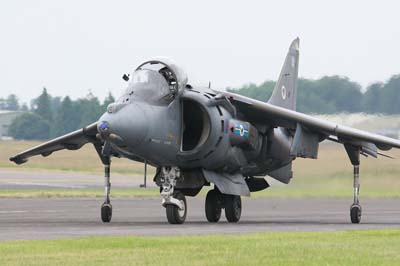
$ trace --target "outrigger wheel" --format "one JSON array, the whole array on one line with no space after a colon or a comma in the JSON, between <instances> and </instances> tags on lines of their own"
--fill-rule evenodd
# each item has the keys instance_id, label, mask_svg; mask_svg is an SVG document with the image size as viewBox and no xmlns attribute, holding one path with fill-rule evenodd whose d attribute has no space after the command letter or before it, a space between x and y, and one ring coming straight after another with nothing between
<instances>
[{"instance_id":1,"label":"outrigger wheel","mask_svg":"<svg viewBox=\"0 0 400 266\"><path fill-rule=\"evenodd\" d=\"M360 223L361 219L362 210L360 205L358 204L353 204L350 209L350 213L351 221L353 224L357 224Z\"/></svg>"},{"instance_id":2,"label":"outrigger wheel","mask_svg":"<svg viewBox=\"0 0 400 266\"><path fill-rule=\"evenodd\" d=\"M101 218L104 223L109 223L111 221L112 215L112 205L110 203L104 202L101 207Z\"/></svg>"},{"instance_id":3,"label":"outrigger wheel","mask_svg":"<svg viewBox=\"0 0 400 266\"><path fill-rule=\"evenodd\" d=\"M166 213L167 219L170 224L183 224L185 221L187 213L187 205L185 196L182 192L178 191L175 191L173 197L178 200L183 204L183 209L180 209L178 206L171 204L166 205Z\"/></svg>"}]
</instances>

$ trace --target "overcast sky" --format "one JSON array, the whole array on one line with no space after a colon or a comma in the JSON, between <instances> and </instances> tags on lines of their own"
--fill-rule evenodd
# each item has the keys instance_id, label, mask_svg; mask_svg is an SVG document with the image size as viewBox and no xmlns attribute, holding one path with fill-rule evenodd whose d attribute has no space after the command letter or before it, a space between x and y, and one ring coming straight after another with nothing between
<instances>
[{"instance_id":1,"label":"overcast sky","mask_svg":"<svg viewBox=\"0 0 400 266\"><path fill-rule=\"evenodd\" d=\"M374 81L385 81L392 75L400 72L400 1L354 1L344 0L326 1L221 1L211 0L189 1L98 1L71 1L33 0L21 1L16 0L0 2L0 98L15 92L24 102L37 96L44 85L52 95L82 97L90 90L102 98L111 90L114 95L118 95L126 84L121 79L122 74L129 72L147 58L157 56L169 56L186 69L190 83L204 85L211 81L214 88L224 88L228 86L239 86L249 82L260 83L268 79L276 79L278 75L290 42L296 37L300 37L300 76L308 78L318 78L324 75L338 74L347 76L365 86Z\"/></svg>"}]
</instances>

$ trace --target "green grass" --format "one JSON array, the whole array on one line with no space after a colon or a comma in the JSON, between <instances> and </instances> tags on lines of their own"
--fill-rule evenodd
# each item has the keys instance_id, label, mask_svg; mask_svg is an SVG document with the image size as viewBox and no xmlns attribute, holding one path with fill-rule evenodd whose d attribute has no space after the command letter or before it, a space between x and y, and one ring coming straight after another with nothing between
<instances>
[{"instance_id":1,"label":"green grass","mask_svg":"<svg viewBox=\"0 0 400 266\"><path fill-rule=\"evenodd\" d=\"M351 199L353 191L351 186L351 182L345 182L342 184L332 185L332 183L325 184L326 186L319 185L315 186L306 184L301 184L290 186L277 186L269 188L260 192L251 193L251 198L340 198ZM104 190L100 189L34 189L12 190L0 190L0 198L87 198L104 197ZM370 187L368 189L364 189L361 195L363 199L390 198L400 198L400 189L397 187L386 188ZM158 188L148 188L146 189L139 188L135 189L112 189L111 197L158 197L160 196ZM211 187L204 187L202 191L198 194L204 197L210 188Z\"/></svg>"},{"instance_id":2,"label":"green grass","mask_svg":"<svg viewBox=\"0 0 400 266\"><path fill-rule=\"evenodd\" d=\"M37 156L30 158L28 162L21 165L17 165L9 161L9 158L27 149L40 144L42 142L34 141L0 141L0 168L5 168L32 171L30 170L41 171L71 171L78 172L93 173L102 175L103 170L103 166L92 144L84 145L80 150L74 151L63 150L54 153L50 156L45 158L41 156ZM143 164L126 159L113 159L112 164L112 169L113 173L128 174L141 174L143 171ZM151 175L155 172L154 168L149 166L149 175Z\"/></svg>"},{"instance_id":3,"label":"green grass","mask_svg":"<svg viewBox=\"0 0 400 266\"><path fill-rule=\"evenodd\" d=\"M99 237L75 239L20 241L0 242L0 265L4 266L23 265L55 265L59 266L68 265L105 265L109 266L118 265L189 265L193 266L200 265L272 265L303 265L307 266L336 265L361 265L365 266L374 265L400 265L400 230L372 230L370 231L312 232L294 232L233 235L146 237Z\"/></svg>"},{"instance_id":4,"label":"green grass","mask_svg":"<svg viewBox=\"0 0 400 266\"><path fill-rule=\"evenodd\" d=\"M298 158L293 165L294 177L289 185L283 185L275 181L270 188L261 192L253 193L252 197L313 198L327 197L332 198L351 198L353 193L352 186L352 167L343 148L339 145L325 145L320 145L319 159L315 160ZM22 171L61 171L88 172L103 176L103 168L92 146L88 144L78 151L59 151L48 157L34 157L28 163L18 166L8 161L8 157L36 144L39 142L11 141L0 141L0 168L18 169ZM361 167L361 186L360 197L365 198L400 198L400 159L377 158L362 158ZM34 197L87 197L94 197L103 195L103 190L62 190L32 191L0 191L0 197L10 196L23 197L27 195ZM113 159L112 172L127 175L143 174L143 164L130 161L126 159ZM143 190L112 190L112 196L142 196ZM388 154L400 158L400 150L392 150ZM149 168L149 177L154 173L154 168ZM150 195L158 194L155 190ZM203 189L203 196L207 190Z\"/></svg>"}]
</instances>

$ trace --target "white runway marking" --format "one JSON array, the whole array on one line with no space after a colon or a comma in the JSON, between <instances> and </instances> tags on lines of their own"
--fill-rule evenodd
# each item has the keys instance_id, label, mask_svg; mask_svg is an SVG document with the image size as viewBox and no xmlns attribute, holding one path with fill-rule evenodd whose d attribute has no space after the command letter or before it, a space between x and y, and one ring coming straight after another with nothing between
<instances>
[{"instance_id":1,"label":"white runway marking","mask_svg":"<svg viewBox=\"0 0 400 266\"><path fill-rule=\"evenodd\" d=\"M58 184L42 183L24 182L5 182L8 184L13 185L17 185L34 186L41 186L58 188L62 188L77 189L83 189L88 187L86 186L80 185L76 185Z\"/></svg>"},{"instance_id":2,"label":"white runway marking","mask_svg":"<svg viewBox=\"0 0 400 266\"><path fill-rule=\"evenodd\" d=\"M17 211L0 211L0 214L4 214L15 213L26 213L29 211L19 211L15 210Z\"/></svg>"}]
</instances>

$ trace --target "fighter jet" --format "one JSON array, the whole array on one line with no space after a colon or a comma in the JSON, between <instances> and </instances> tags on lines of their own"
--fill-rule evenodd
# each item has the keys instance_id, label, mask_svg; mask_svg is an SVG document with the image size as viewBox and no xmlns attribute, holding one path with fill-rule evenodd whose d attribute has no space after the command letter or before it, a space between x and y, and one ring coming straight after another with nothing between
<instances>
[{"instance_id":1,"label":"fighter jet","mask_svg":"<svg viewBox=\"0 0 400 266\"><path fill-rule=\"evenodd\" d=\"M299 41L297 37L291 44L278 80L271 96L267 102L259 101L229 92L215 90L208 87L192 86L182 68L170 60L164 59L155 59L147 61L140 65L131 74L122 76L128 83L126 90L116 102L109 105L106 112L95 122L81 129L49 141L14 156L10 160L18 164L26 163L30 157L38 155L47 156L59 150L77 150L87 143L91 143L105 167L105 200L101 207L101 220L106 223L112 220L112 206L110 200L110 172L111 158L127 158L134 161L148 163L157 169L154 179L155 184L159 187L168 222L172 224L183 224L187 215L186 196L196 196L204 186L211 186L205 198L205 214L208 221L214 223L219 221L223 208L228 222L234 223L239 221L242 209L241 196L250 196L251 192L267 189L269 185L264 178L267 175L287 185L293 177L292 162L298 157L316 159L318 155L319 145L322 141L327 140L342 144L354 169L354 198L350 210L351 223L360 223L362 210L359 200L359 177L360 155L378 157L380 150L386 151L392 148L400 148L400 141L322 120L296 111L299 58Z\"/></svg>"}]
</instances>

